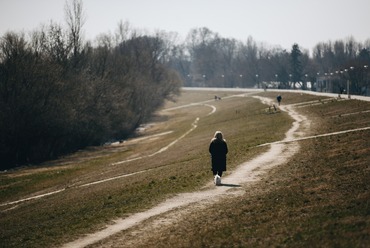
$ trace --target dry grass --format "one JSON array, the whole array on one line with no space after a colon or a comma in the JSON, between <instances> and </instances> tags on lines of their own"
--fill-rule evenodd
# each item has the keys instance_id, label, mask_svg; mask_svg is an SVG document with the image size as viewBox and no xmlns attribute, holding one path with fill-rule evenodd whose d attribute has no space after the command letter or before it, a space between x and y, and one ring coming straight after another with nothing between
<instances>
[{"instance_id":1,"label":"dry grass","mask_svg":"<svg viewBox=\"0 0 370 248\"><path fill-rule=\"evenodd\" d=\"M32 167L27 167L0 174L0 191L1 203L12 201L60 189L66 189L60 193L38 199L0 207L0 238L3 247L47 247L73 240L80 235L99 229L116 217L120 217L149 208L171 195L181 192L187 192L198 189L207 183L212 177L209 164L208 143L216 130L222 130L229 142L230 152L228 165L230 169L261 152L265 148L251 149L254 145L281 139L290 124L290 118L284 112L277 115L266 115L264 106L257 99L239 97L226 98L236 93L220 93L225 98L221 101L212 101L208 103L217 107L216 114L207 116L213 110L208 106L194 106L173 111L160 112L154 120L158 121L143 133L148 136L165 132L173 132L151 139L146 139L136 142L129 142L110 147L90 148L59 160ZM203 92L199 93L185 92L178 102L167 106L179 106L186 103L213 100L213 92ZM196 117L200 117L197 128L164 152L151 157L146 157L170 143L189 130ZM143 170L142 173L86 187L79 187L84 184L116 176L132 173ZM133 158L142 155L142 159L117 165L111 163ZM275 128L270 128L272 122Z\"/></svg>"},{"instance_id":2,"label":"dry grass","mask_svg":"<svg viewBox=\"0 0 370 248\"><path fill-rule=\"evenodd\" d=\"M203 213L197 213L180 220L169 227L165 227L134 247L146 247L150 246L161 247L370 247L370 241L370 130L320 138L300 142L301 152L284 165L275 168L258 183L248 187L244 196L237 199L230 199L213 206ZM370 115L358 113L370 108L369 103L357 101L340 101L332 100L327 102L301 108L309 118L316 121L312 124L312 133L319 134L359 127L370 126ZM289 94L284 96L285 104L310 100L304 96L297 98L298 94ZM352 113L350 118L342 115Z\"/></svg>"},{"instance_id":3,"label":"dry grass","mask_svg":"<svg viewBox=\"0 0 370 248\"><path fill-rule=\"evenodd\" d=\"M76 155L33 168L24 168L17 171L0 174L0 195L2 203L61 188L70 187L61 193L13 206L0 207L0 233L1 247L48 247L72 240L79 236L102 227L113 219L146 209L176 193L197 190L211 179L208 150L208 143L215 130L222 130L228 142L230 151L228 165L229 170L262 152L265 148L252 148L258 144L280 140L292 122L286 113L266 114L266 106L249 97L226 98L235 93L221 92L222 101L208 102L217 107L216 115L206 116L212 110L206 106L198 106L160 113L155 119L159 121L144 133L150 135L168 131L174 132L153 139L123 144L116 147L91 148ZM370 131L364 131L337 136L301 141L301 152L286 164L273 169L261 182L245 187L246 195L237 199L229 199L222 203L178 221L169 227L163 227L148 235L148 239L142 240L141 247L280 247L365 247L370 245L369 169L370 161L369 142ZM313 120L311 135L358 127L370 126L370 115L356 114L345 116L346 113L353 113L369 109L369 104L356 101L317 101L326 98L296 94L283 94L283 104L316 101L321 104L297 108ZM164 153L115 166L109 164L135 156L149 154L168 144L191 128L196 117L200 117L197 128ZM165 108L214 99L214 92L189 92L184 93L177 103L169 103ZM76 187L97 180L148 169L153 169L147 172L87 187ZM267 92L260 95L274 98L276 94Z\"/></svg>"}]
</instances>

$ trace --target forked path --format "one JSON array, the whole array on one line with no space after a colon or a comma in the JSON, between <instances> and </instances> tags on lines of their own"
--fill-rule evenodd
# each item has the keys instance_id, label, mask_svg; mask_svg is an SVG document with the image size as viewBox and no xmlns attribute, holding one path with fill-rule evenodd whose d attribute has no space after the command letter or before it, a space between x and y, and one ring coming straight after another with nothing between
<instances>
[{"instance_id":1,"label":"forked path","mask_svg":"<svg viewBox=\"0 0 370 248\"><path fill-rule=\"evenodd\" d=\"M143 241L143 234L148 233L145 229L153 226L170 224L183 214L190 212L196 208L204 208L213 203L220 200L224 197L230 197L244 194L245 190L239 186L260 180L260 176L271 168L284 163L299 150L299 145L295 142L283 142L281 143L271 143L268 151L247 162L243 163L228 175L222 178L222 186L214 187L212 181L200 191L188 193L183 193L167 200L153 208L143 212L135 214L123 219L118 219L104 229L95 233L89 234L73 242L64 245L63 247L84 247L90 245L95 244L99 247L127 247L135 244L139 239ZM281 110L287 112L294 120L292 127L287 132L284 140L292 140L301 138L310 124L306 117L296 112L291 105L281 106ZM120 232L139 225L141 227L128 237L124 235L114 235ZM263 102L270 105L272 99L257 97ZM144 221L149 222L144 225L140 225Z\"/></svg>"}]
</instances>

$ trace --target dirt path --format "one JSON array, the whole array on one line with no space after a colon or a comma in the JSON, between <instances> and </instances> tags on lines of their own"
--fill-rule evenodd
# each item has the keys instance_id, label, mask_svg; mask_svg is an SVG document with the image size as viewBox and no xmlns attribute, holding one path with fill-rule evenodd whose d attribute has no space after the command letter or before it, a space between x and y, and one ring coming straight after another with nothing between
<instances>
[{"instance_id":1,"label":"dirt path","mask_svg":"<svg viewBox=\"0 0 370 248\"><path fill-rule=\"evenodd\" d=\"M28 201L35 200L45 197L63 192L69 188L76 187L80 188L83 187L87 187L98 184L122 178L136 175L141 173L148 172L155 169L148 169L141 171L137 171L133 173L120 175L80 185L76 186L72 185L68 185L67 187L57 190L42 194L20 199L15 201L7 202L0 204L0 207L7 206L13 206L9 208L2 211L6 211L10 210L20 204ZM161 148L157 151L153 153L144 156L140 156L116 162L111 164L113 166L134 161L144 159L142 158L152 157L163 152L167 150L197 128L200 117L197 117L192 124L192 126L189 130L169 144ZM171 109L170 110L192 106L205 106L209 107L213 110L207 114L207 116L212 114L216 112L216 107L212 105L206 104L203 102L197 103L186 105ZM158 134L150 136L151 137L156 137L168 134L174 131L169 131ZM127 142L136 142L145 138L143 138L139 138L133 139ZM148 137L144 137L147 139Z\"/></svg>"},{"instance_id":2,"label":"dirt path","mask_svg":"<svg viewBox=\"0 0 370 248\"><path fill-rule=\"evenodd\" d=\"M214 203L220 200L224 197L231 197L240 195L245 193L241 185L246 184L260 180L260 176L271 168L284 163L299 150L299 145L291 140L302 138L305 133L304 131L310 124L306 117L294 111L292 106L286 106L281 106L281 110L287 112L294 120L293 124L286 134L284 141L289 141L291 142L272 143L269 150L250 161L242 164L228 175L223 177L222 182L222 186L215 187L212 181L208 184L200 191L180 194L163 202L155 207L144 212L138 213L123 219L118 219L104 229L95 233L92 233L70 243L65 244L63 247L83 247L94 244L100 247L127 247L134 244L138 239L142 240L147 228L152 228L159 225L169 225L175 221L180 216L195 209L201 209L205 208L210 204ZM122 235L114 235L133 227L139 227L127 237ZM258 97L263 102L270 105L271 99ZM140 225L145 221L147 225Z\"/></svg>"}]
</instances>

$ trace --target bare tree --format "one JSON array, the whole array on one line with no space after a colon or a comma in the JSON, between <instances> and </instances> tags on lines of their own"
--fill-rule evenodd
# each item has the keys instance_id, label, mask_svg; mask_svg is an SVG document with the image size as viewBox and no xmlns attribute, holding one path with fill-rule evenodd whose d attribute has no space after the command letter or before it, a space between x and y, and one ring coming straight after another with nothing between
<instances>
[{"instance_id":1,"label":"bare tree","mask_svg":"<svg viewBox=\"0 0 370 248\"><path fill-rule=\"evenodd\" d=\"M72 3L66 2L65 7L65 14L66 22L68 26L69 30L70 43L72 48L73 57L77 57L80 52L82 48L83 39L82 34L82 28L85 22L85 16L83 10L83 4L82 0L72 0Z\"/></svg>"},{"instance_id":2,"label":"bare tree","mask_svg":"<svg viewBox=\"0 0 370 248\"><path fill-rule=\"evenodd\" d=\"M115 33L115 37L116 45L117 45L131 38L135 35L135 31L134 30L131 26L131 24L127 21L123 22L122 19L118 24L118 25L117 29Z\"/></svg>"}]
</instances>

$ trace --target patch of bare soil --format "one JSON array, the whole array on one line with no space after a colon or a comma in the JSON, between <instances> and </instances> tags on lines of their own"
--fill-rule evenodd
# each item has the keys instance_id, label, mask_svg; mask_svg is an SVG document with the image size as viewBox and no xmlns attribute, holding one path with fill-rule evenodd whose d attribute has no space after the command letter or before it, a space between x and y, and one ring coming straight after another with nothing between
<instances>
[{"instance_id":1,"label":"patch of bare soil","mask_svg":"<svg viewBox=\"0 0 370 248\"><path fill-rule=\"evenodd\" d=\"M63 247L135 247L144 242L146 238L150 238L149 234L161 227L172 225L188 215L196 212L203 211L210 205L227 198L240 196L245 193L245 186L258 182L263 174L273 167L284 163L296 153L299 151L299 144L292 142L285 143L276 143L270 144L270 149L264 153L250 161L243 163L236 169L222 178L222 185L217 187L211 182L200 191L176 195L157 206L144 212L134 214L126 218L114 220L112 224L98 232L90 234L75 241L64 245ZM280 107L282 111L288 112L294 120L292 127L286 134L285 140L291 141L298 138L302 137L310 124L306 117L296 112L290 105ZM266 98L260 98L265 104L271 105L270 99Z\"/></svg>"}]
</instances>

